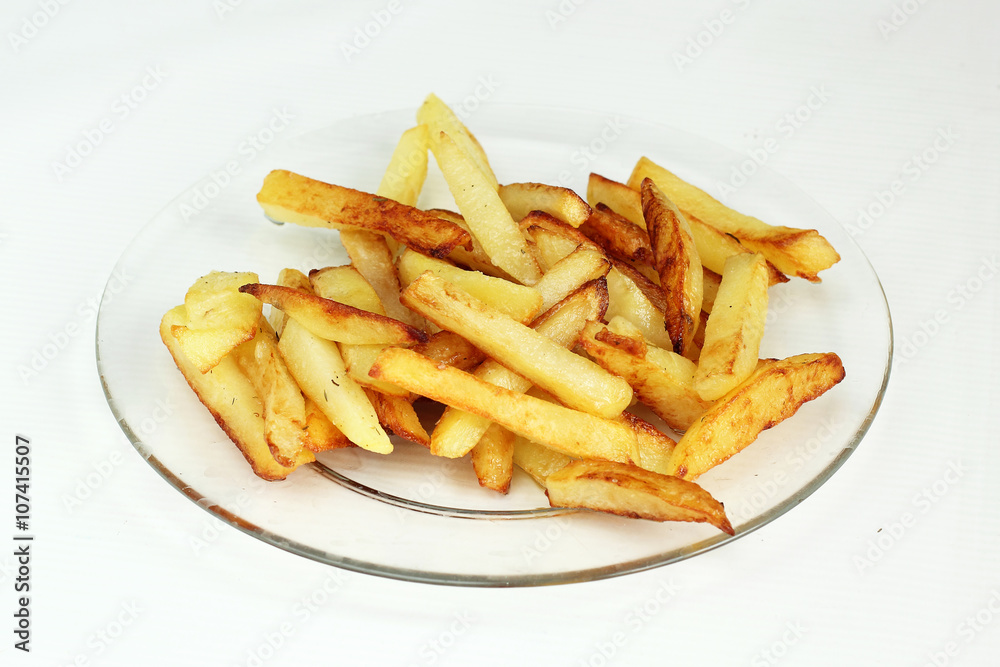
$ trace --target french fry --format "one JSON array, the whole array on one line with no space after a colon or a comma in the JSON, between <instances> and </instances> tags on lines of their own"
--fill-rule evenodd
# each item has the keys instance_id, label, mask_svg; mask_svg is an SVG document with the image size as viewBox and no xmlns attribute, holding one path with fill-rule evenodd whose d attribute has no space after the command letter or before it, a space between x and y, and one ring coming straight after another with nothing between
<instances>
[{"instance_id":1,"label":"french fry","mask_svg":"<svg viewBox=\"0 0 1000 667\"><path fill-rule=\"evenodd\" d=\"M474 135L445 103L432 93L425 100L417 112L417 123L427 125L430 142L430 147L434 150L439 142L442 132L447 133L461 150L467 154L492 188L496 191L499 187L497 179L490 165L486 154L481 145Z\"/></svg>"},{"instance_id":2,"label":"french fry","mask_svg":"<svg viewBox=\"0 0 1000 667\"><path fill-rule=\"evenodd\" d=\"M381 301L372 287L353 266L339 266L310 271L310 281L315 295L378 315L386 315ZM359 384L386 394L409 399L409 392L391 384L379 382L367 374L378 354L387 346L382 344L361 344L339 343L339 348L350 377Z\"/></svg>"},{"instance_id":3,"label":"french fry","mask_svg":"<svg viewBox=\"0 0 1000 667\"><path fill-rule=\"evenodd\" d=\"M638 458L636 435L626 424L565 407L531 396L510 391L478 379L468 373L443 366L406 348L387 348L370 371L374 377L398 384L416 393L457 409L475 413L529 439L571 456L630 462Z\"/></svg>"},{"instance_id":4,"label":"french fry","mask_svg":"<svg viewBox=\"0 0 1000 667\"><path fill-rule=\"evenodd\" d=\"M426 271L452 283L481 301L503 312L519 322L530 322L543 308L543 296L535 289L477 272L464 270L448 263L407 249L400 256L397 262L398 271L404 287L410 284Z\"/></svg>"},{"instance_id":5,"label":"french fry","mask_svg":"<svg viewBox=\"0 0 1000 667\"><path fill-rule=\"evenodd\" d=\"M274 170L266 176L256 199L269 219L306 226L339 229L361 229L386 234L398 242L433 256L446 257L456 245L471 248L471 238L465 230L436 216L385 197L326 183L284 170Z\"/></svg>"},{"instance_id":6,"label":"french fry","mask_svg":"<svg viewBox=\"0 0 1000 667\"><path fill-rule=\"evenodd\" d=\"M673 349L673 343L667 331L664 317L665 299L660 288L624 262L612 260L613 267L607 277L609 297L608 319L618 316L625 318L640 328L645 339L660 347Z\"/></svg>"},{"instance_id":7,"label":"french fry","mask_svg":"<svg viewBox=\"0 0 1000 667\"><path fill-rule=\"evenodd\" d=\"M542 211L574 227L578 227L586 221L591 212L591 207L570 189L538 183L514 183L500 186L498 191L501 199L515 221L520 221L532 211Z\"/></svg>"},{"instance_id":8,"label":"french fry","mask_svg":"<svg viewBox=\"0 0 1000 667\"><path fill-rule=\"evenodd\" d=\"M574 354L548 338L475 299L466 292L429 273L425 273L402 292L402 302L442 328L462 335L485 353L554 395L564 404L603 417L614 418L631 402L632 391L624 380L612 375L592 362Z\"/></svg>"},{"instance_id":9,"label":"french fry","mask_svg":"<svg viewBox=\"0 0 1000 667\"><path fill-rule=\"evenodd\" d=\"M551 266L533 288L542 296L542 310L546 311L586 283L606 276L612 266L602 253L590 247L578 246L575 250Z\"/></svg>"},{"instance_id":10,"label":"french fry","mask_svg":"<svg viewBox=\"0 0 1000 667\"><path fill-rule=\"evenodd\" d=\"M225 356L239 345L253 338L261 312L261 305L238 291L243 284L255 282L259 279L255 273L236 273L214 271L200 278L190 287L185 296L185 323L172 325L171 333L187 359L203 373L209 371Z\"/></svg>"},{"instance_id":11,"label":"french fry","mask_svg":"<svg viewBox=\"0 0 1000 667\"><path fill-rule=\"evenodd\" d=\"M602 202L594 209L591 216L580 226L580 230L608 253L622 259L632 262L650 263L654 257L647 231L616 213Z\"/></svg>"},{"instance_id":12,"label":"french fry","mask_svg":"<svg viewBox=\"0 0 1000 667\"><path fill-rule=\"evenodd\" d=\"M257 476L265 480L274 481L286 478L295 468L283 466L276 462L264 437L263 407L251 382L240 370L235 360L230 356L225 356L209 371L202 373L186 356L171 331L173 326L187 326L189 322L184 305L169 310L160 321L160 336L186 381L226 434L238 448ZM296 462L296 466L308 462L310 453L304 451Z\"/></svg>"},{"instance_id":13,"label":"french fry","mask_svg":"<svg viewBox=\"0 0 1000 667\"><path fill-rule=\"evenodd\" d=\"M289 318L277 345L292 375L304 394L313 401L328 419L349 439L362 448L379 453L391 453L392 445L362 387L349 377L336 343L314 335L294 318Z\"/></svg>"},{"instance_id":14,"label":"french fry","mask_svg":"<svg viewBox=\"0 0 1000 667\"><path fill-rule=\"evenodd\" d=\"M591 322L582 331L579 342L584 351L605 369L625 379L633 389L638 400L648 407L672 429L683 432L703 414L710 404L699 396L693 385L695 366L692 362L666 350L659 350L670 355L669 365L657 364L663 359L649 354L650 347L641 340L614 333L599 322Z\"/></svg>"},{"instance_id":15,"label":"french fry","mask_svg":"<svg viewBox=\"0 0 1000 667\"><path fill-rule=\"evenodd\" d=\"M443 134L431 148L460 212L473 235L489 257L491 262L525 285L532 285L542 276L536 261L529 251L525 239L500 198L499 194L475 163L455 142L449 135Z\"/></svg>"},{"instance_id":16,"label":"french fry","mask_svg":"<svg viewBox=\"0 0 1000 667\"><path fill-rule=\"evenodd\" d=\"M716 273L721 275L726 261L730 256L742 254L753 254L753 251L746 248L733 236L723 232L691 215L686 214L685 217L689 224L702 265ZM788 282L789 278L774 267L770 262L766 262L769 276L769 285Z\"/></svg>"},{"instance_id":17,"label":"french fry","mask_svg":"<svg viewBox=\"0 0 1000 667\"><path fill-rule=\"evenodd\" d=\"M481 486L488 488L503 494L508 492L513 473L513 457L515 434L496 424L492 424L471 452L471 459L476 476Z\"/></svg>"},{"instance_id":18,"label":"french fry","mask_svg":"<svg viewBox=\"0 0 1000 667\"><path fill-rule=\"evenodd\" d=\"M454 367L460 370L466 371L476 367L486 359L486 355L463 337L450 331L440 331L430 336L427 342L416 345L412 349L420 354L429 358L440 364Z\"/></svg>"},{"instance_id":19,"label":"french fry","mask_svg":"<svg viewBox=\"0 0 1000 667\"><path fill-rule=\"evenodd\" d=\"M585 508L623 516L659 521L706 522L732 536L734 532L721 503L695 483L641 469L635 466L605 461L581 461L573 462L546 478L546 493L552 507Z\"/></svg>"},{"instance_id":20,"label":"french fry","mask_svg":"<svg viewBox=\"0 0 1000 667\"><path fill-rule=\"evenodd\" d=\"M404 398L366 389L366 393L382 425L394 434L405 439L422 445L430 448L430 438L423 426L411 403Z\"/></svg>"},{"instance_id":21,"label":"french fry","mask_svg":"<svg viewBox=\"0 0 1000 667\"><path fill-rule=\"evenodd\" d=\"M420 124L405 131L400 138L392 155L376 193L379 197L387 197L407 206L416 206L427 174L430 133L428 125Z\"/></svg>"},{"instance_id":22,"label":"french fry","mask_svg":"<svg viewBox=\"0 0 1000 667\"><path fill-rule=\"evenodd\" d=\"M546 478L551 474L561 469L575 459L562 453L531 441L521 436L516 436L513 451L513 463L530 476L537 483L544 488Z\"/></svg>"},{"instance_id":23,"label":"french fry","mask_svg":"<svg viewBox=\"0 0 1000 667\"><path fill-rule=\"evenodd\" d=\"M638 460L633 463L639 467L650 471L662 473L667 469L670 457L677 442L648 422L629 412L623 412L619 419L628 425L637 436Z\"/></svg>"},{"instance_id":24,"label":"french fry","mask_svg":"<svg viewBox=\"0 0 1000 667\"><path fill-rule=\"evenodd\" d=\"M606 311L607 305L606 285L598 281L593 281L575 291L540 317L533 325L534 331L565 347L572 346L585 324L590 320L600 319ZM489 420L478 415L448 407L444 412L431 435L431 450L434 454L451 458L461 457L471 450L484 435L491 424ZM481 364L473 373L476 378L518 393L526 392L533 384L529 379L505 367L495 360L489 359Z\"/></svg>"},{"instance_id":25,"label":"french fry","mask_svg":"<svg viewBox=\"0 0 1000 667\"><path fill-rule=\"evenodd\" d=\"M675 352L682 355L689 346L699 319L703 294L703 271L698 253L687 221L676 207L650 179L644 179L641 185L642 204L653 255L653 265L660 277L660 286L667 296L664 320Z\"/></svg>"},{"instance_id":26,"label":"french fry","mask_svg":"<svg viewBox=\"0 0 1000 667\"><path fill-rule=\"evenodd\" d=\"M591 207L595 209L602 204L644 230L646 229L646 223L643 216L641 199L638 188L633 188L626 184L611 180L592 172L588 178L587 200Z\"/></svg>"},{"instance_id":27,"label":"french fry","mask_svg":"<svg viewBox=\"0 0 1000 667\"><path fill-rule=\"evenodd\" d=\"M761 363L751 376L713 404L691 427L679 441L671 456L667 473L686 479L694 479L741 451L755 440L763 430L771 428L794 414L801 405L820 396L843 379L844 369L840 358L834 353L798 355L781 360L772 360Z\"/></svg>"},{"instance_id":28,"label":"french fry","mask_svg":"<svg viewBox=\"0 0 1000 667\"><path fill-rule=\"evenodd\" d=\"M326 416L312 400L306 397L305 401L306 419L306 436L305 447L315 453L335 449L355 446Z\"/></svg>"},{"instance_id":29,"label":"french fry","mask_svg":"<svg viewBox=\"0 0 1000 667\"><path fill-rule=\"evenodd\" d=\"M274 459L282 466L293 468L307 439L305 428L307 424L304 398L278 350L276 337L267 320L261 317L256 335L231 353L240 369L250 380L263 406L264 436Z\"/></svg>"},{"instance_id":30,"label":"french fry","mask_svg":"<svg viewBox=\"0 0 1000 667\"><path fill-rule=\"evenodd\" d=\"M722 231L738 238L742 244L751 250L763 254L781 273L801 277L813 282L819 282L818 273L839 261L840 256L816 230L769 225L758 219L738 212L716 200L699 188L682 180L666 169L643 156L635 166L628 183L630 187L638 188L644 178L651 178L663 192L682 211Z\"/></svg>"},{"instance_id":31,"label":"french fry","mask_svg":"<svg viewBox=\"0 0 1000 667\"><path fill-rule=\"evenodd\" d=\"M290 317L297 320L311 332L324 339L357 344L412 344L426 340L428 336L424 332L402 322L312 294L308 294L293 288L256 283L241 286L241 291L282 310Z\"/></svg>"},{"instance_id":32,"label":"french fry","mask_svg":"<svg viewBox=\"0 0 1000 667\"><path fill-rule=\"evenodd\" d=\"M492 263L485 251L470 231L472 246L471 250L458 246L451 251L447 257L448 260L456 264L484 274L504 279L513 282L517 282L510 275ZM468 226L461 214L445 209L429 209L428 211L459 226L469 232Z\"/></svg>"},{"instance_id":33,"label":"french fry","mask_svg":"<svg viewBox=\"0 0 1000 667\"><path fill-rule=\"evenodd\" d=\"M297 289L306 293L312 294L313 292L309 278L299 270L290 268L280 270L276 284L280 286ZM284 326L285 321L287 317L283 311L277 308L271 308L268 316L268 320L277 336L280 336Z\"/></svg>"},{"instance_id":34,"label":"french fry","mask_svg":"<svg viewBox=\"0 0 1000 667\"><path fill-rule=\"evenodd\" d=\"M712 401L723 396L748 377L756 368L768 308L768 279L766 262L760 254L742 254L732 256L727 260L712 315L708 318L697 369L694 375L694 386L703 400Z\"/></svg>"}]
</instances>

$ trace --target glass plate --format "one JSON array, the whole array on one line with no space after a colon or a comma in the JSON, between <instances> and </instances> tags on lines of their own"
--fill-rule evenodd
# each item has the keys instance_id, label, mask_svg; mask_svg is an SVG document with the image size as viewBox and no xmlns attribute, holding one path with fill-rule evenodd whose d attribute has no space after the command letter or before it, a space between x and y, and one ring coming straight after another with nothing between
<instances>
[{"instance_id":1,"label":"glass plate","mask_svg":"<svg viewBox=\"0 0 1000 667\"><path fill-rule=\"evenodd\" d=\"M355 449L331 451L278 484L260 481L188 387L157 335L161 314L180 302L193 280L212 270L256 271L264 282L273 282L284 266L307 270L348 261L335 232L270 223L254 200L264 175L273 168L289 169L332 183L374 191L400 134L415 122L410 110L355 118L268 147L253 156L241 153L177 198L140 232L121 257L106 287L98 320L97 363L110 407L135 448L165 480L197 504L238 529L285 550L345 569L407 580L469 586L523 586L592 580L652 568L694 556L743 536L785 513L822 485L857 447L879 407L889 375L893 341L888 307L875 271L845 230L804 193L767 169L759 168L726 202L773 224L817 228L839 251L843 259L815 285L798 279L772 288L762 356L783 357L806 352L837 351L846 366L846 380L822 397L802 407L795 417L762 434L752 446L699 479L699 483L725 504L737 534L733 538L703 524L645 522L596 513L550 510L542 490L518 470L507 497L479 487L467 459L447 460L433 457L422 447L401 441L388 458ZM541 108L490 106L465 119L483 145L501 182L532 181L566 185L584 193L589 172L625 181L637 159L644 154L714 194L747 157L682 132L621 117ZM432 161L420 206L455 208L444 182Z\"/></svg>"}]
</instances>

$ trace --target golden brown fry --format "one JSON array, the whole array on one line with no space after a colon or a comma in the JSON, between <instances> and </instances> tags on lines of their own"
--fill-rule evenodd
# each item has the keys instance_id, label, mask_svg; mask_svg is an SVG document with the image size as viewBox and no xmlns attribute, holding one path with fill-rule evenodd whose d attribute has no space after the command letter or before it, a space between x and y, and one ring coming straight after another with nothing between
<instances>
[{"instance_id":1,"label":"golden brown fry","mask_svg":"<svg viewBox=\"0 0 1000 667\"><path fill-rule=\"evenodd\" d=\"M240 290L284 311L287 315L303 324L309 331L324 339L357 344L398 344L407 345L428 340L424 332L397 320L291 288L257 283L242 286Z\"/></svg>"},{"instance_id":2,"label":"golden brown fry","mask_svg":"<svg viewBox=\"0 0 1000 667\"><path fill-rule=\"evenodd\" d=\"M695 389L704 400L711 401L721 397L749 376L756 367L767 314L768 300L768 279L766 262L760 254L731 256L727 261L712 315L708 318L694 382Z\"/></svg>"},{"instance_id":3,"label":"golden brown fry","mask_svg":"<svg viewBox=\"0 0 1000 667\"><path fill-rule=\"evenodd\" d=\"M581 460L573 462L546 478L546 493L553 507L585 508L623 516L658 521L706 522L733 536L734 531L721 504L695 483L642 469L634 466L614 462Z\"/></svg>"},{"instance_id":4,"label":"golden brown fry","mask_svg":"<svg viewBox=\"0 0 1000 667\"><path fill-rule=\"evenodd\" d=\"M840 358L834 353L798 355L781 360L770 360L760 364L755 372L746 380L713 404L692 426L679 441L671 457L668 473L686 479L694 479L741 451L755 440L762 431L771 428L794 414L801 405L820 396L843 379L844 369Z\"/></svg>"},{"instance_id":5,"label":"golden brown fry","mask_svg":"<svg viewBox=\"0 0 1000 667\"><path fill-rule=\"evenodd\" d=\"M611 180L597 174L591 173L588 181L587 196L588 203L595 209L602 203L615 212L644 230L646 229L646 223L643 216L641 199L638 188L634 189L623 183Z\"/></svg>"},{"instance_id":6,"label":"golden brown fry","mask_svg":"<svg viewBox=\"0 0 1000 667\"><path fill-rule=\"evenodd\" d=\"M515 434L497 424L492 424L471 452L471 458L474 470L480 485L503 494L508 492L513 472L513 458Z\"/></svg>"},{"instance_id":7,"label":"golden brown fry","mask_svg":"<svg viewBox=\"0 0 1000 667\"><path fill-rule=\"evenodd\" d=\"M430 448L430 438L423 426L410 401L400 397L384 394L375 390L366 389L366 394L375 410L381 424L392 433L402 438Z\"/></svg>"},{"instance_id":8,"label":"golden brown fry","mask_svg":"<svg viewBox=\"0 0 1000 667\"><path fill-rule=\"evenodd\" d=\"M650 346L640 344L633 338L616 334L598 322L590 322L580 336L579 344L596 362L609 371L625 379L633 389L637 398L672 428L678 431L685 431L711 404L699 397L693 385L694 364L672 352L672 364L668 366L657 363L658 358L649 356Z\"/></svg>"},{"instance_id":9,"label":"golden brown fry","mask_svg":"<svg viewBox=\"0 0 1000 667\"><path fill-rule=\"evenodd\" d=\"M305 447L315 453L340 448L356 446L324 415L315 402L306 397L305 401L306 419L306 436Z\"/></svg>"},{"instance_id":10,"label":"golden brown fry","mask_svg":"<svg viewBox=\"0 0 1000 667\"><path fill-rule=\"evenodd\" d=\"M486 354L458 334L448 331L439 331L431 336L427 342L416 345L412 349L416 352L433 360L437 363L455 367L460 370L467 371L481 364L486 358Z\"/></svg>"},{"instance_id":11,"label":"golden brown fry","mask_svg":"<svg viewBox=\"0 0 1000 667\"><path fill-rule=\"evenodd\" d=\"M298 458L307 438L305 430L306 424L305 399L279 352L275 333L266 320L261 316L256 334L253 339L241 345L231 353L240 369L250 380L263 405L264 434L272 455L279 464L286 467L292 467Z\"/></svg>"},{"instance_id":12,"label":"golden brown fry","mask_svg":"<svg viewBox=\"0 0 1000 667\"><path fill-rule=\"evenodd\" d=\"M465 230L436 216L387 198L336 185L329 184L284 170L274 170L266 177L257 198L266 215L274 221L292 223L309 227L323 227L337 229L362 229L386 234L400 243L434 256L445 257L457 246L471 247L471 238Z\"/></svg>"},{"instance_id":13,"label":"golden brown fry","mask_svg":"<svg viewBox=\"0 0 1000 667\"><path fill-rule=\"evenodd\" d=\"M607 290L603 281L596 280L583 286L552 307L532 324L534 330L564 347L572 347L586 322L602 318L607 308ZM449 408L444 411L431 436L431 452L437 455L453 458L465 455L484 435L490 424L489 420L472 413ZM476 378L518 393L527 391L532 385L531 381L505 367L495 360L489 359L482 363L474 372Z\"/></svg>"},{"instance_id":14,"label":"golden brown fry","mask_svg":"<svg viewBox=\"0 0 1000 667\"><path fill-rule=\"evenodd\" d=\"M603 417L614 418L631 402L632 392L626 382L495 309L489 307L455 286L426 272L403 291L403 303L444 329L458 333L494 359L554 395L564 404Z\"/></svg>"},{"instance_id":15,"label":"golden brown fry","mask_svg":"<svg viewBox=\"0 0 1000 667\"><path fill-rule=\"evenodd\" d=\"M609 254L631 262L649 263L654 259L647 231L616 213L603 203L596 206L588 220L580 226L580 230L601 247Z\"/></svg>"},{"instance_id":16,"label":"golden brown fry","mask_svg":"<svg viewBox=\"0 0 1000 667\"><path fill-rule=\"evenodd\" d=\"M703 271L689 226L685 218L649 178L642 181L641 193L644 214L653 252L653 264L661 278L660 287L667 296L664 319L675 352L682 355L689 345L698 322L703 294Z\"/></svg>"},{"instance_id":17,"label":"golden brown fry","mask_svg":"<svg viewBox=\"0 0 1000 667\"><path fill-rule=\"evenodd\" d=\"M758 219L738 212L716 200L702 190L684 181L666 169L643 156L636 165L628 182L629 186L638 188L644 178L650 177L663 192L682 211L722 231L738 238L742 244L752 251L761 253L782 273L804 278L813 282L819 282L818 273L839 261L840 257L827 240L815 230L770 225Z\"/></svg>"},{"instance_id":18,"label":"golden brown fry","mask_svg":"<svg viewBox=\"0 0 1000 667\"><path fill-rule=\"evenodd\" d=\"M398 384L416 393L458 409L477 414L529 439L572 456L629 462L638 459L636 435L626 424L568 408L531 396L510 391L478 379L472 375L437 363L406 348L390 348L383 352L371 371L372 376Z\"/></svg>"},{"instance_id":19,"label":"golden brown fry","mask_svg":"<svg viewBox=\"0 0 1000 667\"><path fill-rule=\"evenodd\" d=\"M570 189L538 183L528 183L501 184L499 191L501 199L515 221L520 221L533 211L542 211L573 227L579 227L589 216L591 212L590 206Z\"/></svg>"},{"instance_id":20,"label":"golden brown fry","mask_svg":"<svg viewBox=\"0 0 1000 667\"><path fill-rule=\"evenodd\" d=\"M209 371L203 374L185 355L171 332L172 326L187 326L188 322L185 306L179 306L167 312L161 320L160 336L189 385L223 430L239 449L258 477L271 481L285 479L295 468L283 466L276 462L264 437L263 407L251 382L241 371L232 356L225 356ZM305 451L295 465L308 462L310 454Z\"/></svg>"},{"instance_id":21,"label":"golden brown fry","mask_svg":"<svg viewBox=\"0 0 1000 667\"><path fill-rule=\"evenodd\" d=\"M551 474L564 467L574 459L567 455L547 447L538 444L518 435L515 439L513 454L513 460L514 464L528 474L537 483L544 488L546 478Z\"/></svg>"},{"instance_id":22,"label":"golden brown fry","mask_svg":"<svg viewBox=\"0 0 1000 667\"><path fill-rule=\"evenodd\" d=\"M453 197L470 231L489 257L491 262L525 285L532 285L541 277L541 272L534 258L529 251L525 239L494 188L468 155L459 148L450 136L442 134L440 140L432 146L435 158L444 176Z\"/></svg>"}]
</instances>

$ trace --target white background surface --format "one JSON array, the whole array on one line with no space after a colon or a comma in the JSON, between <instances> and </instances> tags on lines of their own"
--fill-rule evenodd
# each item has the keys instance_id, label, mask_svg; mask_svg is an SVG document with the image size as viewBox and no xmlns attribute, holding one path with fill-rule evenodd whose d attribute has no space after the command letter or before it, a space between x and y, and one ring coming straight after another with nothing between
<instances>
[{"instance_id":1,"label":"white background surface","mask_svg":"<svg viewBox=\"0 0 1000 667\"><path fill-rule=\"evenodd\" d=\"M27 665L479 664L926 665L988 665L1000 654L1000 604L996 352L1000 86L997 32L1000 11L978 2L619 2L395 3L238 2L226 12L221 2L10 1L1 17L0 270L6 295L3 339L0 478L12 487L14 435L30 437L33 449L32 653L13 651L14 558L6 547L0 553L0 664ZM884 283L896 331L896 361L883 408L857 453L823 488L778 521L731 545L677 565L594 583L516 590L473 590L417 585L340 571L277 550L227 527L201 552L190 545L210 524L208 515L165 484L133 450L109 411L97 378L94 351L95 308L111 269L133 235L169 201L228 158L279 109L291 114L296 134L352 115L417 106L429 90L454 103L474 94L485 79L492 89L481 103L529 103L619 113L688 130L743 153L775 137L779 147L767 165L800 186L857 236ZM68 174L53 166L103 121L112 131ZM365 48L347 58L341 47L390 6L397 11ZM903 186L883 214L858 228L858 210L872 206L897 179ZM66 506L83 479L110 462L111 472L80 505ZM811 99L818 108L790 135L778 125ZM126 116L120 100L145 79L149 90ZM23 373L46 345L60 347L36 374ZM307 612L304 604L327 584L337 590ZM935 162L915 172L913 159L930 149ZM943 152L932 150L940 131L956 137ZM690 48L691 63L675 61Z\"/></svg>"}]
</instances>

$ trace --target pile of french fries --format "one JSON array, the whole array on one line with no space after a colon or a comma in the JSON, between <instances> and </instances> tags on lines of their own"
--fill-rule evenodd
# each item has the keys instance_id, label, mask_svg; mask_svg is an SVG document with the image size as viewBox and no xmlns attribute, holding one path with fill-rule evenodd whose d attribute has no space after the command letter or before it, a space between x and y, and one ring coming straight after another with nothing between
<instances>
[{"instance_id":1,"label":"pile of french fries","mask_svg":"<svg viewBox=\"0 0 1000 667\"><path fill-rule=\"evenodd\" d=\"M845 369L835 353L803 354L782 359L758 359L771 285L797 277L819 282L818 274L840 257L817 231L773 226L735 211L643 156L625 183L591 173L585 200L569 189L536 183L500 184L479 141L442 101L431 94L417 112L417 125L403 133L374 195L285 171L270 172L256 199L270 220L336 230L352 263L302 272L285 268L270 285L251 273L214 272L199 279L161 322L160 335L189 384L262 479L281 480L325 450L353 446L391 456L390 434L425 446L437 457L468 457L481 485L505 494L518 467L545 489L550 504L662 521L706 522L732 535L723 505L693 481L842 380ZM449 187L458 211L417 208L431 153ZM414 406L429 400L445 406L429 435ZM654 424L628 411L635 402L646 406L663 424Z\"/></svg>"}]
</instances>

